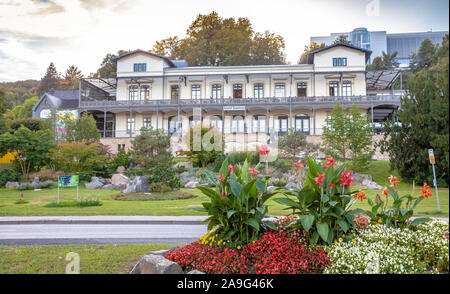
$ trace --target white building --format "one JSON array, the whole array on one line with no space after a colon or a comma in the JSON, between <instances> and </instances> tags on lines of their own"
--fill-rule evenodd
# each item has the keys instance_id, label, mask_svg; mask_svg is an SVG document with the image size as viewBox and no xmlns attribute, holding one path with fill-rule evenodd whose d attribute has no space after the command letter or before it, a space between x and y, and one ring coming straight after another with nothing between
<instances>
[{"instance_id":1,"label":"white building","mask_svg":"<svg viewBox=\"0 0 450 294\"><path fill-rule=\"evenodd\" d=\"M386 119L398 107L400 98L390 90L381 95L367 88L366 62L370 57L371 51L344 44L336 44L311 52L308 58L308 64L245 66L202 66L190 67L183 61L172 61L165 57L141 50L136 50L117 57L117 78L87 78L80 81L79 112L87 111L95 116L102 135L102 142L111 146L114 153L120 148L128 148L132 138L138 134L141 127L161 128L177 137L186 132L193 123L201 120L205 124L214 126L225 135L226 150L240 150L269 141L270 132L281 135L291 128L295 128L307 134L310 141L315 141L314 137L320 137L327 116L337 101L345 107L349 107L356 102L365 113L369 113L374 121ZM199 114L194 119L195 109Z\"/></svg>"}]
</instances>

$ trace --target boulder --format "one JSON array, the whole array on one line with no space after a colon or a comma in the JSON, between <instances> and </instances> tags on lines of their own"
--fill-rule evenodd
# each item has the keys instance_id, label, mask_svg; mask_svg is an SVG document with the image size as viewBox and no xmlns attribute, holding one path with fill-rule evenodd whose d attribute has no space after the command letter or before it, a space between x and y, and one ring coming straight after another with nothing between
<instances>
[{"instance_id":1,"label":"boulder","mask_svg":"<svg viewBox=\"0 0 450 294\"><path fill-rule=\"evenodd\" d=\"M286 184L285 187L285 188L289 189L294 188L298 188L298 187L297 183L291 182L290 182Z\"/></svg>"},{"instance_id":2,"label":"boulder","mask_svg":"<svg viewBox=\"0 0 450 294\"><path fill-rule=\"evenodd\" d=\"M198 187L200 185L198 181L189 181L189 182L185 184L184 188L192 189Z\"/></svg>"},{"instance_id":3,"label":"boulder","mask_svg":"<svg viewBox=\"0 0 450 294\"><path fill-rule=\"evenodd\" d=\"M143 256L140 260L138 266L138 270L135 270L142 274L182 274L184 273L182 269L178 264L167 259L162 256L158 255L149 254Z\"/></svg>"},{"instance_id":4,"label":"boulder","mask_svg":"<svg viewBox=\"0 0 450 294\"><path fill-rule=\"evenodd\" d=\"M100 188L104 186L103 183L99 182L100 181L97 181L93 182L85 183L85 187L87 188L96 189Z\"/></svg>"},{"instance_id":5,"label":"boulder","mask_svg":"<svg viewBox=\"0 0 450 294\"><path fill-rule=\"evenodd\" d=\"M117 186L116 186L112 184L107 184L102 187L100 188L105 189L118 189Z\"/></svg>"},{"instance_id":6,"label":"boulder","mask_svg":"<svg viewBox=\"0 0 450 294\"><path fill-rule=\"evenodd\" d=\"M188 274L205 274L205 273L198 270L192 270L188 272L186 273Z\"/></svg>"},{"instance_id":7,"label":"boulder","mask_svg":"<svg viewBox=\"0 0 450 294\"><path fill-rule=\"evenodd\" d=\"M39 183L40 180L39 177L34 177L32 184L33 183Z\"/></svg>"},{"instance_id":8,"label":"boulder","mask_svg":"<svg viewBox=\"0 0 450 294\"><path fill-rule=\"evenodd\" d=\"M377 183L370 180L364 179L361 184L363 186L369 189L371 189L382 190L383 188L383 187L377 184Z\"/></svg>"},{"instance_id":9,"label":"boulder","mask_svg":"<svg viewBox=\"0 0 450 294\"><path fill-rule=\"evenodd\" d=\"M124 175L119 173L120 174L113 174L111 178L111 184L112 184L116 186L121 185L119 184L124 184L125 186L131 182L131 181L128 177Z\"/></svg>"},{"instance_id":10,"label":"boulder","mask_svg":"<svg viewBox=\"0 0 450 294\"><path fill-rule=\"evenodd\" d=\"M372 182L373 180L371 175L369 174L363 174L355 173L351 176L354 178L353 181L355 183L361 183L365 180Z\"/></svg>"},{"instance_id":11,"label":"boulder","mask_svg":"<svg viewBox=\"0 0 450 294\"><path fill-rule=\"evenodd\" d=\"M193 162L189 161L190 162L178 162L173 165L174 169L175 168L182 166L183 166L188 169L192 169L193 167Z\"/></svg>"},{"instance_id":12,"label":"boulder","mask_svg":"<svg viewBox=\"0 0 450 294\"><path fill-rule=\"evenodd\" d=\"M100 182L100 178L98 177L93 176L92 178L91 176L91 182Z\"/></svg>"},{"instance_id":13,"label":"boulder","mask_svg":"<svg viewBox=\"0 0 450 294\"><path fill-rule=\"evenodd\" d=\"M148 179L144 176L136 176L133 180L133 181L126 186L128 187L121 192L125 193L144 192L149 192L149 184Z\"/></svg>"},{"instance_id":14,"label":"boulder","mask_svg":"<svg viewBox=\"0 0 450 294\"><path fill-rule=\"evenodd\" d=\"M123 166L119 166L116 171L117 171L118 174L123 174L125 171L125 167Z\"/></svg>"},{"instance_id":15,"label":"boulder","mask_svg":"<svg viewBox=\"0 0 450 294\"><path fill-rule=\"evenodd\" d=\"M6 188L17 188L19 186L19 182L7 182L5 185Z\"/></svg>"}]
</instances>

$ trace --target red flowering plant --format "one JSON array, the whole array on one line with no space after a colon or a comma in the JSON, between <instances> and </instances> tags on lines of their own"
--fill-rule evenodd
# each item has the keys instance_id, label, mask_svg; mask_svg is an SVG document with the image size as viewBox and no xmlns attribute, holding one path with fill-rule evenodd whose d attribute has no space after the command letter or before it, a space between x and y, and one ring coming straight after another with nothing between
<instances>
[{"instance_id":1,"label":"red flowering plant","mask_svg":"<svg viewBox=\"0 0 450 294\"><path fill-rule=\"evenodd\" d=\"M241 165L232 166L229 162L227 157L222 164L221 168L217 176L208 171L205 171L206 176L213 185L213 188L203 187L197 187L203 194L209 197L210 201L202 203L203 207L201 210L206 211L209 216L204 222L209 222L208 227L208 231L217 235L217 240L221 240L230 247L235 247L244 245L255 240L262 232L262 220L266 213L268 208L265 202L276 193L272 191L270 193L267 188L267 182L268 176L262 177L259 173L259 164L255 167L249 167L247 160Z\"/></svg>"},{"instance_id":2,"label":"red flowering plant","mask_svg":"<svg viewBox=\"0 0 450 294\"><path fill-rule=\"evenodd\" d=\"M292 230L301 228L306 231L308 240L313 244L332 244L335 239L341 235L345 235L347 239L351 240L352 236L352 232L355 227L354 220L354 216L361 213L362 209L351 209L357 199L363 200L366 196L360 191L350 191L350 186L353 180L352 173L345 171L345 163L337 167L334 158L330 157L326 158L325 170L322 170L318 163L311 158L307 158L308 171L304 185L301 189L297 188L286 190L283 193L286 197L274 199L274 201L287 206L298 216L298 221L291 225Z\"/></svg>"},{"instance_id":3,"label":"red flowering plant","mask_svg":"<svg viewBox=\"0 0 450 294\"><path fill-rule=\"evenodd\" d=\"M399 228L414 226L430 221L430 218L416 218L412 221L409 220L413 216L415 207L424 199L431 196L431 190L425 181L423 188L419 192L420 196L416 197L411 196L413 193L402 196L398 195L398 185L400 181L396 176L390 175L388 178L390 185L384 187L382 194L385 196L385 201L382 201L381 197L377 196L375 204L371 199L368 199L368 203L371 207L371 211L365 211L365 214L372 218L373 220L384 224L389 227L401 227ZM389 200L391 197L393 201L392 206L388 207Z\"/></svg>"}]
</instances>

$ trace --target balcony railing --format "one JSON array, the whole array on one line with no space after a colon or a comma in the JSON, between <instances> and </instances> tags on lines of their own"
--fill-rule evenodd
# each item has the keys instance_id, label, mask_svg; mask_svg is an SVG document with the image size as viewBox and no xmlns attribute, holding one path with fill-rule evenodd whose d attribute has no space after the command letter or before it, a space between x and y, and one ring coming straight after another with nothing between
<instances>
[{"instance_id":1,"label":"balcony railing","mask_svg":"<svg viewBox=\"0 0 450 294\"><path fill-rule=\"evenodd\" d=\"M375 95L371 96L325 96L303 97L275 97L253 98L223 98L215 99L211 98L193 99L159 99L139 100L91 101L80 101L80 107L123 107L146 106L203 106L214 105L231 106L267 104L294 104L311 103L322 104L338 102L361 102L380 102L384 101L389 102L399 102L401 95Z\"/></svg>"}]
</instances>

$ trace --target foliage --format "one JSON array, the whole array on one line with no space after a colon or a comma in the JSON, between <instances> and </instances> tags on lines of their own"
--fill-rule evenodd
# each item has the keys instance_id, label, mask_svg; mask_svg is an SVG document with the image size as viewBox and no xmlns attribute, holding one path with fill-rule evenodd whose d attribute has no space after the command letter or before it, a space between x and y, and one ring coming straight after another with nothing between
<instances>
[{"instance_id":1,"label":"foliage","mask_svg":"<svg viewBox=\"0 0 450 294\"><path fill-rule=\"evenodd\" d=\"M28 119L32 118L32 110L35 105L39 100L38 96L34 96L26 100L23 104L15 106L14 108L4 113L4 117L9 120L13 120Z\"/></svg>"},{"instance_id":2,"label":"foliage","mask_svg":"<svg viewBox=\"0 0 450 294\"><path fill-rule=\"evenodd\" d=\"M274 199L274 201L287 206L287 209L298 215L299 220L293 223L291 227L294 229L302 228L307 232L307 236L312 244L330 244L337 238L344 233L350 235L351 228L355 228L354 217L359 211L351 208L357 199L356 191L351 192L349 188L352 180L349 174L345 172L345 164L335 169L332 160L323 173L318 164L312 159L307 158L308 170L307 176L303 188L300 182L298 185L301 189L297 188L282 192L287 197ZM299 167L298 172L302 172Z\"/></svg>"},{"instance_id":3,"label":"foliage","mask_svg":"<svg viewBox=\"0 0 450 294\"><path fill-rule=\"evenodd\" d=\"M227 244L223 244L210 246L199 242L195 242L168 253L165 257L170 260L179 264L185 272L195 269L199 270L208 274L233 274L237 273L276 274L287 274L320 273L329 265L329 259L326 255L323 249L319 247L310 249L305 240L304 235L300 232L293 232L289 233L269 230L265 232L260 239L241 248L235 249L230 248Z\"/></svg>"},{"instance_id":4,"label":"foliage","mask_svg":"<svg viewBox=\"0 0 450 294\"><path fill-rule=\"evenodd\" d=\"M347 35L339 35L335 40L333 43L334 44L347 44L351 45L351 41L349 41Z\"/></svg>"},{"instance_id":5,"label":"foliage","mask_svg":"<svg viewBox=\"0 0 450 294\"><path fill-rule=\"evenodd\" d=\"M1 115L5 112L10 108L10 103L7 98L6 95L5 91L1 88L0 89L0 115Z\"/></svg>"},{"instance_id":6,"label":"foliage","mask_svg":"<svg viewBox=\"0 0 450 294\"><path fill-rule=\"evenodd\" d=\"M212 163L219 157L223 154L224 144L224 138L222 134L213 126L209 127L204 127L200 124L196 124L195 126L189 128L188 133L183 136L184 143L188 146L188 150L178 151L178 154L183 156L184 155L199 163L201 167L206 167L208 163Z\"/></svg>"},{"instance_id":7,"label":"foliage","mask_svg":"<svg viewBox=\"0 0 450 294\"><path fill-rule=\"evenodd\" d=\"M286 134L279 139L278 143L278 147L281 152L281 155L288 158L293 158L297 157L302 153L303 157L307 157L311 153L318 149L318 146L314 144L308 143L306 139L306 135L300 130L290 129Z\"/></svg>"},{"instance_id":8,"label":"foliage","mask_svg":"<svg viewBox=\"0 0 450 294\"><path fill-rule=\"evenodd\" d=\"M105 78L116 77L117 73L117 65L116 63L113 59L125 53L126 53L130 51L120 50L116 53L118 54L113 54L109 53L105 56L101 63L100 67L95 74L95 77L101 77Z\"/></svg>"},{"instance_id":9,"label":"foliage","mask_svg":"<svg viewBox=\"0 0 450 294\"><path fill-rule=\"evenodd\" d=\"M222 18L215 11L207 15L199 14L186 31L186 38L180 39L176 36L157 41L153 47L152 51L158 54L174 57L187 60L190 66L198 66L213 65L217 66L263 64L284 64L285 60L283 51L285 47L284 41L282 37L269 32L259 33L254 31L248 18Z\"/></svg>"},{"instance_id":10,"label":"foliage","mask_svg":"<svg viewBox=\"0 0 450 294\"><path fill-rule=\"evenodd\" d=\"M55 66L53 62L51 62L45 73L44 77L41 80L38 87L37 92L38 90L38 95L40 96L51 89L55 89L58 87L58 83L60 78L60 74L57 71Z\"/></svg>"},{"instance_id":11,"label":"foliage","mask_svg":"<svg viewBox=\"0 0 450 294\"><path fill-rule=\"evenodd\" d=\"M425 38L422 42L417 53L411 54L411 61L409 66L413 73L416 73L421 70L429 68L435 64L435 60L437 51L439 47L438 43L435 45L429 38ZM448 42L448 35L445 36L442 43ZM448 46L447 48L447 55L448 53Z\"/></svg>"},{"instance_id":12,"label":"foliage","mask_svg":"<svg viewBox=\"0 0 450 294\"><path fill-rule=\"evenodd\" d=\"M214 230L222 240L231 240L232 244L241 245L256 240L261 231L262 220L266 213L268 208L264 203L275 194L267 190L267 179L263 178L257 176L259 166L255 168L250 168L246 160L243 165L233 166L229 164L228 157L223 163L218 176L206 171L205 172L209 180L217 188L197 187L201 192L210 198L210 202L201 203L209 216L206 221L209 221L208 230Z\"/></svg>"},{"instance_id":13,"label":"foliage","mask_svg":"<svg viewBox=\"0 0 450 294\"><path fill-rule=\"evenodd\" d=\"M313 42L309 45L305 45L305 47L304 51L301 55L298 62L300 64L306 64L307 62L307 57L310 52L321 48L325 47L325 43L321 43L320 45L315 42Z\"/></svg>"},{"instance_id":14,"label":"foliage","mask_svg":"<svg viewBox=\"0 0 450 294\"><path fill-rule=\"evenodd\" d=\"M382 52L382 56L377 57L373 59L372 63L368 66L368 70L387 70L392 69L398 67L399 63L396 60L398 52L391 53L387 53L383 51Z\"/></svg>"},{"instance_id":15,"label":"foliage","mask_svg":"<svg viewBox=\"0 0 450 294\"><path fill-rule=\"evenodd\" d=\"M228 155L229 163L233 165L239 164L243 164L247 160L249 164L254 165L258 164L260 159L259 158L259 153L256 151L237 151L233 152L230 152Z\"/></svg>"},{"instance_id":16,"label":"foliage","mask_svg":"<svg viewBox=\"0 0 450 294\"><path fill-rule=\"evenodd\" d=\"M48 153L55 145L54 139L50 130L46 130L32 131L23 126L22 126L12 134L8 133L0 135L0 156L4 156L7 152L16 151L18 154L16 160L22 172L22 176L26 178L30 171L37 170L48 163Z\"/></svg>"},{"instance_id":17,"label":"foliage","mask_svg":"<svg viewBox=\"0 0 450 294\"><path fill-rule=\"evenodd\" d=\"M87 144L82 142L63 142L58 144L55 148L50 151L49 155L51 162L55 169L63 171L67 173L75 173L80 174L80 178L85 179L90 179L90 176L95 172L101 171L107 161L107 156L101 154L101 150L98 143Z\"/></svg>"},{"instance_id":18,"label":"foliage","mask_svg":"<svg viewBox=\"0 0 450 294\"><path fill-rule=\"evenodd\" d=\"M122 165L125 169L129 167L130 163L130 154L125 151L124 149L120 149L115 156L114 156L109 160L108 165L110 172L114 173L115 172L116 172L118 167Z\"/></svg>"},{"instance_id":19,"label":"foliage","mask_svg":"<svg viewBox=\"0 0 450 294\"><path fill-rule=\"evenodd\" d=\"M199 197L192 193L184 191L179 190L175 191L161 191L157 192L152 189L153 182L150 186L150 191L153 193L121 193L116 195L112 195L111 198L118 201L150 201L173 200L178 200L189 199ZM169 190L171 189L166 188Z\"/></svg>"},{"instance_id":20,"label":"foliage","mask_svg":"<svg viewBox=\"0 0 450 294\"><path fill-rule=\"evenodd\" d=\"M428 160L428 149L433 148L436 160L436 176L441 184L448 185L449 181L449 110L449 48L448 38L444 38L443 45L437 48L432 58L427 55L422 57L423 63L418 63L422 68L412 75L406 87L406 95L401 98L401 103L398 112L398 118L401 124L389 120L383 125L384 136L380 144L380 151L389 153L391 167L398 170L404 180L420 182L432 182L433 176L432 168ZM424 41L421 47L425 46L429 43Z\"/></svg>"},{"instance_id":21,"label":"foliage","mask_svg":"<svg viewBox=\"0 0 450 294\"><path fill-rule=\"evenodd\" d=\"M95 120L92 115L88 115L86 112L79 118L75 119L69 114L64 115L62 120L65 126L65 131L63 134L63 138L68 142L84 142L89 143L97 141L101 138L97 128Z\"/></svg>"},{"instance_id":22,"label":"foliage","mask_svg":"<svg viewBox=\"0 0 450 294\"><path fill-rule=\"evenodd\" d=\"M353 170L364 168L374 153L372 142L372 127L368 117L362 114L360 108L354 103L347 113L342 106L336 104L326 121L327 123L323 130L323 152L344 161L351 160L350 167Z\"/></svg>"},{"instance_id":23,"label":"foliage","mask_svg":"<svg viewBox=\"0 0 450 294\"><path fill-rule=\"evenodd\" d=\"M79 81L83 76L81 72L75 65L70 65L67 69L64 75L63 80L60 81L60 87L64 88L65 89L78 89L79 87Z\"/></svg>"},{"instance_id":24,"label":"foliage","mask_svg":"<svg viewBox=\"0 0 450 294\"><path fill-rule=\"evenodd\" d=\"M129 153L130 160L138 166L135 168L143 173L149 173L153 167L159 164L167 166L171 166L171 162L173 158L170 148L170 136L161 129L155 129L151 128L141 128L140 135L136 136L131 142L131 146Z\"/></svg>"},{"instance_id":25,"label":"foliage","mask_svg":"<svg viewBox=\"0 0 450 294\"><path fill-rule=\"evenodd\" d=\"M325 271L325 273L345 273L360 274L367 273L404 274L408 273L419 274L427 272L448 271L449 267L449 248L448 233L449 227L447 222L439 221L435 221L418 226L417 230L390 228L383 225L371 224L366 229L362 230L354 237L353 242L339 242L338 244L330 246L326 249L328 255L331 259L331 264Z\"/></svg>"},{"instance_id":26,"label":"foliage","mask_svg":"<svg viewBox=\"0 0 450 294\"><path fill-rule=\"evenodd\" d=\"M28 99L33 97L37 95L37 87L40 81L32 80L24 80L26 81L4 82L0 82L0 87L4 90L6 98L9 103L8 109L15 106L19 105L23 103Z\"/></svg>"},{"instance_id":27,"label":"foliage","mask_svg":"<svg viewBox=\"0 0 450 294\"><path fill-rule=\"evenodd\" d=\"M40 130L45 129L42 119L36 118L28 118L24 119L20 119L14 120L9 123L9 127L12 132L19 129L21 125L22 125L31 130L32 131L36 131Z\"/></svg>"},{"instance_id":28,"label":"foliage","mask_svg":"<svg viewBox=\"0 0 450 294\"><path fill-rule=\"evenodd\" d=\"M159 163L151 168L151 173L148 179L150 184L157 183L160 187L163 185L170 188L172 190L180 187L180 179L175 170L170 164L164 163ZM160 188L159 191L164 190Z\"/></svg>"},{"instance_id":29,"label":"foliage","mask_svg":"<svg viewBox=\"0 0 450 294\"><path fill-rule=\"evenodd\" d=\"M16 171L16 170L9 168L5 168L0 171L0 187L4 187L7 182L10 181L19 181L21 178L21 174Z\"/></svg>"}]
</instances>

